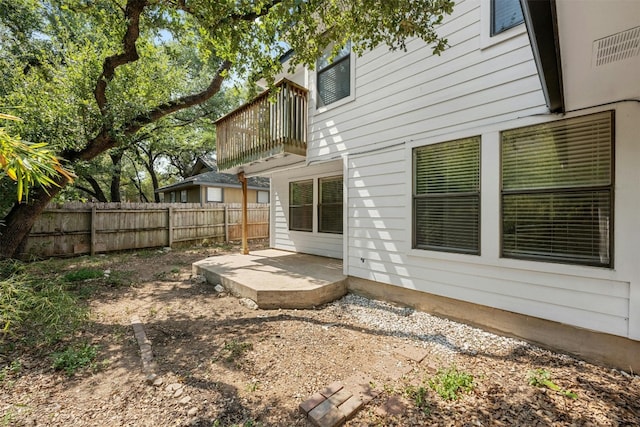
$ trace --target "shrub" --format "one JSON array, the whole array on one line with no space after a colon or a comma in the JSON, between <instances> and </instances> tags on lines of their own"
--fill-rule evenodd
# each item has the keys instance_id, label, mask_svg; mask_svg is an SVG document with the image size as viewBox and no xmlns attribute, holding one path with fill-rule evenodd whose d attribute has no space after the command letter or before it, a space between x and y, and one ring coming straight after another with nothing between
<instances>
[{"instance_id":1,"label":"shrub","mask_svg":"<svg viewBox=\"0 0 640 427\"><path fill-rule=\"evenodd\" d=\"M94 367L95 365L94 361L97 355L98 347L93 345L85 344L81 344L83 345L67 347L64 351L58 352L52 354L53 364L53 368L57 370L64 370L70 377L78 370L85 367Z\"/></svg>"},{"instance_id":2,"label":"shrub","mask_svg":"<svg viewBox=\"0 0 640 427\"><path fill-rule=\"evenodd\" d=\"M473 376L467 373L458 370L454 365L446 369L440 369L434 377L429 382L430 387L445 400L456 400L461 393L468 392L472 390L474 386L473 380Z\"/></svg>"}]
</instances>

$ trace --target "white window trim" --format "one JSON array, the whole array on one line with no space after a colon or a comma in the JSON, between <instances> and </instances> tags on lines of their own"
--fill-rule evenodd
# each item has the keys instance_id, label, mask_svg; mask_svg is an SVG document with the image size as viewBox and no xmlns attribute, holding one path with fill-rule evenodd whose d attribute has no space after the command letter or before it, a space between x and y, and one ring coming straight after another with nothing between
<instances>
[{"instance_id":1,"label":"white window trim","mask_svg":"<svg viewBox=\"0 0 640 427\"><path fill-rule=\"evenodd\" d=\"M481 0L480 7L481 17L480 24L481 28L480 39L480 48L483 49L489 48L504 41L526 33L526 26L523 22L494 36L491 36L491 0Z\"/></svg>"},{"instance_id":2,"label":"white window trim","mask_svg":"<svg viewBox=\"0 0 640 427\"><path fill-rule=\"evenodd\" d=\"M223 189L220 187L206 187L206 201L208 202L219 203L223 202L224 194ZM219 200L210 199L209 196L209 190L216 190L216 189L220 191L220 196Z\"/></svg>"},{"instance_id":3,"label":"white window trim","mask_svg":"<svg viewBox=\"0 0 640 427\"><path fill-rule=\"evenodd\" d=\"M317 81L317 65L313 72L309 73L309 87L312 88L310 96L310 102L314 110L314 114L320 114L334 109L354 101L356 96L355 77L355 68L357 55L354 54L353 49L351 49L350 54L350 95L328 105L319 107L317 105L318 96Z\"/></svg>"}]
</instances>

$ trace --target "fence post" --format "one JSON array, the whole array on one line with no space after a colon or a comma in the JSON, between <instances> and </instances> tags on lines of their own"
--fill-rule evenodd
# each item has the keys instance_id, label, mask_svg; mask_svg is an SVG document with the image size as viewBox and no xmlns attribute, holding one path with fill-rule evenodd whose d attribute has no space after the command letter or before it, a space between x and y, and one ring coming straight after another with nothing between
<instances>
[{"instance_id":1,"label":"fence post","mask_svg":"<svg viewBox=\"0 0 640 427\"><path fill-rule=\"evenodd\" d=\"M168 215L168 247L172 247L173 241L173 209L170 205L167 209Z\"/></svg>"},{"instance_id":2,"label":"fence post","mask_svg":"<svg viewBox=\"0 0 640 427\"><path fill-rule=\"evenodd\" d=\"M228 211L228 207L225 203L224 210L224 242L227 243L229 242L229 220Z\"/></svg>"},{"instance_id":3,"label":"fence post","mask_svg":"<svg viewBox=\"0 0 640 427\"><path fill-rule=\"evenodd\" d=\"M96 238L96 206L92 204L91 215L91 220L90 225L91 223L90 252L91 256L95 256Z\"/></svg>"}]
</instances>

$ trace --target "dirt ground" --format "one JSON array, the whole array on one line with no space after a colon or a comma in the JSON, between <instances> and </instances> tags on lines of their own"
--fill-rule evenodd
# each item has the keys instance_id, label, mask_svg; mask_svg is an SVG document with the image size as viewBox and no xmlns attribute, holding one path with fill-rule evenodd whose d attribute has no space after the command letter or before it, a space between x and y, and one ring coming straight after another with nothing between
<instances>
[{"instance_id":1,"label":"dirt ground","mask_svg":"<svg viewBox=\"0 0 640 427\"><path fill-rule=\"evenodd\" d=\"M154 250L63 260L65 271L85 266L100 267L124 280L120 286L102 286L99 278L85 285L101 287L88 301L91 311L89 326L74 339L94 343L100 347L96 366L70 376L52 369L50 359L24 351L3 357L20 361L21 370L0 382L0 425L55 426L311 426L297 406L324 386L362 372L371 378L371 386L380 394L347 422L347 426L387 426L456 425L625 426L640 425L640 377L579 361L566 356L524 346L508 353L456 354L446 360L434 356L421 363L399 359L393 350L420 345L411 337L396 337L364 325L340 311L325 306L314 310L252 310L235 297L214 291L214 286L191 279L191 262L217 254L238 251L238 247L212 248L165 251ZM427 385L438 369L453 365L474 376L475 388L456 400L444 400ZM132 316L140 317L153 349L161 384L148 384L143 373L140 353L131 325ZM528 372L543 368L562 390L570 390L578 395L575 399L553 390L528 384ZM402 366L403 375L394 375L394 367ZM414 391L421 390L421 401Z\"/></svg>"}]
</instances>

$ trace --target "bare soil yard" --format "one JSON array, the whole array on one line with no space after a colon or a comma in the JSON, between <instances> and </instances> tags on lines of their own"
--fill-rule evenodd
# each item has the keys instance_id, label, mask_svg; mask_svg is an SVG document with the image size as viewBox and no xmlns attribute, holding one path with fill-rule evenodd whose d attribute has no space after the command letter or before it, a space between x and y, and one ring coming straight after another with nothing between
<instances>
[{"instance_id":1,"label":"bare soil yard","mask_svg":"<svg viewBox=\"0 0 640 427\"><path fill-rule=\"evenodd\" d=\"M483 350L451 348L441 352L437 342L446 342L447 336L425 343L417 334L395 334L351 314L349 303L332 304L312 310L252 310L235 297L214 291L214 286L191 279L191 263L206 257L237 251L237 247L206 247L165 252L155 250L45 262L53 275L88 267L107 271L110 279L94 278L79 284L89 296L90 318L86 327L69 341L89 343L100 347L92 367L80 370L71 376L54 369L46 351L17 346L10 352L0 355L0 425L55 426L307 426L311 424L298 408L299 404L326 385L349 378L360 371L370 380L370 386L379 394L345 424L349 426L496 425L587 426L640 426L640 377L523 344L502 349L496 343ZM445 400L431 387L438 370L453 367L473 377L473 388L453 400ZM161 384L148 384L142 369L140 353L131 325L132 316L139 316L151 343ZM413 349L427 352L427 357L420 363L401 356ZM377 309L394 313L395 307L380 305ZM399 316L409 316L411 311L396 309Z\"/></svg>"}]
</instances>

